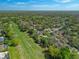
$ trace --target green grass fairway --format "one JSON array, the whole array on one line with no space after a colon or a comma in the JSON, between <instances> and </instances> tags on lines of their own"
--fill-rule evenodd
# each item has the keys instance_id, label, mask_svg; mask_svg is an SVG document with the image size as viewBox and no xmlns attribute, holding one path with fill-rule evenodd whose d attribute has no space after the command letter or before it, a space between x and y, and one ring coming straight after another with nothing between
<instances>
[{"instance_id":1,"label":"green grass fairway","mask_svg":"<svg viewBox=\"0 0 79 59\"><path fill-rule=\"evenodd\" d=\"M43 53L42 54L42 49L36 44L34 42L32 38L31 38L25 33L19 31L18 26L13 23L11 23L8 28L9 30L8 34L11 38L12 36L12 39L18 40L19 44L17 47L9 47L9 51L10 59L45 59Z\"/></svg>"},{"instance_id":2,"label":"green grass fairway","mask_svg":"<svg viewBox=\"0 0 79 59\"><path fill-rule=\"evenodd\" d=\"M10 54L9 52L10 58L11 59L20 59L19 51L14 47L9 47L9 50Z\"/></svg>"}]
</instances>

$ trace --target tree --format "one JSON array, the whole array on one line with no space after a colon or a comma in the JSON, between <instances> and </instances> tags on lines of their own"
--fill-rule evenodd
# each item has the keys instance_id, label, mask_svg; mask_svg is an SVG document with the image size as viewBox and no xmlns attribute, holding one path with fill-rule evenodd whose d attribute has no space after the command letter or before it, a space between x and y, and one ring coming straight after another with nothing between
<instances>
[{"instance_id":1,"label":"tree","mask_svg":"<svg viewBox=\"0 0 79 59\"><path fill-rule=\"evenodd\" d=\"M79 52L75 49L73 49L71 53L71 59L79 59L79 53L78 55Z\"/></svg>"},{"instance_id":2,"label":"tree","mask_svg":"<svg viewBox=\"0 0 79 59\"><path fill-rule=\"evenodd\" d=\"M61 59L70 59L70 54L71 56L70 51L70 49L65 47L66 48L62 48L61 47L60 52Z\"/></svg>"},{"instance_id":3,"label":"tree","mask_svg":"<svg viewBox=\"0 0 79 59\"><path fill-rule=\"evenodd\" d=\"M41 39L41 46L46 47L50 46L49 45L49 41L47 40L49 40L48 36L41 35L39 38L40 41Z\"/></svg>"},{"instance_id":4,"label":"tree","mask_svg":"<svg viewBox=\"0 0 79 59\"><path fill-rule=\"evenodd\" d=\"M59 49L55 47L51 46L48 48L49 55L51 55L53 59L55 59L59 58Z\"/></svg>"}]
</instances>

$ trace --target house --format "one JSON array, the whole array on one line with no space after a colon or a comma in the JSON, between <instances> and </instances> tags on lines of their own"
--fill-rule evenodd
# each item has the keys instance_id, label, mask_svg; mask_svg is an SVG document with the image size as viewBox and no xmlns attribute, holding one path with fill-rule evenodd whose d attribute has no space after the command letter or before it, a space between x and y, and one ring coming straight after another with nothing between
<instances>
[{"instance_id":1,"label":"house","mask_svg":"<svg viewBox=\"0 0 79 59\"><path fill-rule=\"evenodd\" d=\"M0 45L4 43L4 37L0 37Z\"/></svg>"},{"instance_id":2,"label":"house","mask_svg":"<svg viewBox=\"0 0 79 59\"><path fill-rule=\"evenodd\" d=\"M9 55L8 51L4 52L1 52L0 55L0 59L9 59Z\"/></svg>"},{"instance_id":3,"label":"house","mask_svg":"<svg viewBox=\"0 0 79 59\"><path fill-rule=\"evenodd\" d=\"M4 42L2 41L4 41L4 37L0 37L0 41Z\"/></svg>"},{"instance_id":4,"label":"house","mask_svg":"<svg viewBox=\"0 0 79 59\"><path fill-rule=\"evenodd\" d=\"M0 37L0 51L3 51L4 49L4 37Z\"/></svg>"},{"instance_id":5,"label":"house","mask_svg":"<svg viewBox=\"0 0 79 59\"><path fill-rule=\"evenodd\" d=\"M4 39L5 41L4 37L0 37L0 59L9 59L9 55L7 50L5 50L9 47L8 46L4 44Z\"/></svg>"}]
</instances>

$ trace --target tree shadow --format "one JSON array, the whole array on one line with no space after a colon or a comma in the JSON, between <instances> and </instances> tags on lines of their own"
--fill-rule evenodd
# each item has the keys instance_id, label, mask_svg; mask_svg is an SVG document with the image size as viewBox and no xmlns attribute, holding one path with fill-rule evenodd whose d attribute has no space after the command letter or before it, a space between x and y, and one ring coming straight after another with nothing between
<instances>
[{"instance_id":1,"label":"tree shadow","mask_svg":"<svg viewBox=\"0 0 79 59\"><path fill-rule=\"evenodd\" d=\"M52 59L52 58L48 53L48 51L43 51L45 59Z\"/></svg>"}]
</instances>

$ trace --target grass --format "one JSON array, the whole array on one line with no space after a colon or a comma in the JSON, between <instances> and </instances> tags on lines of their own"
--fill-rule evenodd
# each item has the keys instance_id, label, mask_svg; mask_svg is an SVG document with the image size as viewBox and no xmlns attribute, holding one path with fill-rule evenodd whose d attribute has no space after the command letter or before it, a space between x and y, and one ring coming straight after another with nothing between
<instances>
[{"instance_id":1,"label":"grass","mask_svg":"<svg viewBox=\"0 0 79 59\"><path fill-rule=\"evenodd\" d=\"M9 47L9 51L10 59L20 59L19 51L15 48L17 47Z\"/></svg>"},{"instance_id":2,"label":"grass","mask_svg":"<svg viewBox=\"0 0 79 59\"><path fill-rule=\"evenodd\" d=\"M28 36L27 33L21 32L19 30L17 25L13 23L11 23L8 29L9 29L9 32L8 33L11 38L12 36L12 39L17 39L19 43L20 44L16 47L9 47L10 59L45 59L43 53L42 54L42 49L36 44L34 43L33 39Z\"/></svg>"}]
</instances>

